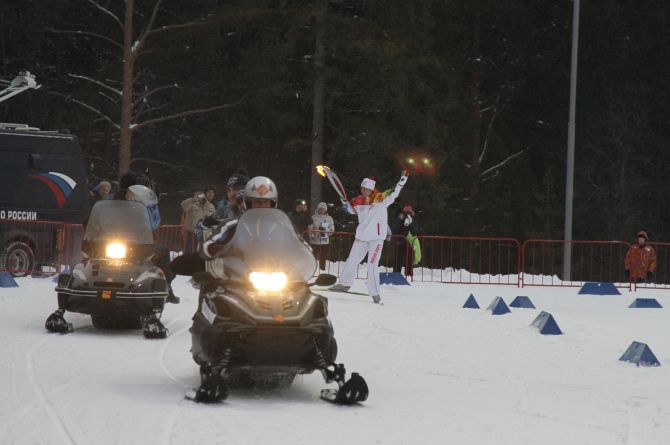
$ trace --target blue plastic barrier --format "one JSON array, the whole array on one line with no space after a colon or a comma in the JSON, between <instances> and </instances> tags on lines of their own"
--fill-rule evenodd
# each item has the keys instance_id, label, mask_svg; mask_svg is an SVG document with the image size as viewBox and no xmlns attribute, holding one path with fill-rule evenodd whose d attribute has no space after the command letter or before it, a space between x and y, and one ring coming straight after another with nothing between
<instances>
[{"instance_id":1,"label":"blue plastic barrier","mask_svg":"<svg viewBox=\"0 0 670 445\"><path fill-rule=\"evenodd\" d=\"M654 298L637 298L627 307L632 308L662 308L662 305Z\"/></svg>"},{"instance_id":2,"label":"blue plastic barrier","mask_svg":"<svg viewBox=\"0 0 670 445\"><path fill-rule=\"evenodd\" d=\"M533 321L530 325L539 329L540 334L545 335L562 335L562 332L558 326L552 315L548 312L542 311Z\"/></svg>"},{"instance_id":3,"label":"blue plastic barrier","mask_svg":"<svg viewBox=\"0 0 670 445\"><path fill-rule=\"evenodd\" d=\"M501 297L496 297L486 309L491 311L492 315L501 315L512 312Z\"/></svg>"},{"instance_id":4,"label":"blue plastic barrier","mask_svg":"<svg viewBox=\"0 0 670 445\"><path fill-rule=\"evenodd\" d=\"M13 287L18 287L18 285L11 274L8 272L0 272L0 287L4 288Z\"/></svg>"},{"instance_id":5,"label":"blue plastic barrier","mask_svg":"<svg viewBox=\"0 0 670 445\"><path fill-rule=\"evenodd\" d=\"M380 284L404 285L409 285L409 283L406 279L401 273L397 272L381 272L380 275Z\"/></svg>"},{"instance_id":6,"label":"blue plastic barrier","mask_svg":"<svg viewBox=\"0 0 670 445\"><path fill-rule=\"evenodd\" d=\"M470 295L463 306L463 308L466 308L479 309L480 307L477 302L472 293Z\"/></svg>"},{"instance_id":7,"label":"blue plastic barrier","mask_svg":"<svg viewBox=\"0 0 670 445\"><path fill-rule=\"evenodd\" d=\"M605 282L589 282L584 284L578 293L580 294L601 295L620 295L620 293L613 283Z\"/></svg>"},{"instance_id":8,"label":"blue plastic barrier","mask_svg":"<svg viewBox=\"0 0 670 445\"><path fill-rule=\"evenodd\" d=\"M623 354L619 360L634 363L638 366L660 366L660 363L651 350L646 344L634 341Z\"/></svg>"},{"instance_id":9,"label":"blue plastic barrier","mask_svg":"<svg viewBox=\"0 0 670 445\"><path fill-rule=\"evenodd\" d=\"M521 308L529 308L534 309L536 308L528 296L517 296L509 305L510 307Z\"/></svg>"}]
</instances>

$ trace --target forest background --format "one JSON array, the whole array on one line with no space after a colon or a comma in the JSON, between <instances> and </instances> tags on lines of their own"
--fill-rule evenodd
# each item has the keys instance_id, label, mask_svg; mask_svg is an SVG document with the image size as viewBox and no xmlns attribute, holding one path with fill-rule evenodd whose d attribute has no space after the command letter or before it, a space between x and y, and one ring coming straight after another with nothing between
<instances>
[{"instance_id":1,"label":"forest background","mask_svg":"<svg viewBox=\"0 0 670 445\"><path fill-rule=\"evenodd\" d=\"M374 175L382 187L392 187L411 157L417 166L399 201L414 204L424 234L563 239L572 14L573 3L568 0L316 0L312 2L281 0L144 0L1 0L0 5L0 78L8 81L24 69L34 73L42 87L0 104L0 122L23 122L46 130L67 130L80 138L92 186L102 179L116 180L120 171L149 169L160 193L164 223L178 223L179 201L192 195L192 189L212 185L223 198L226 177L238 170L272 177L279 185L282 209L290 209L294 198L316 199L322 191L325 201L336 203L336 195L311 170L321 160L345 177L351 194L363 176ZM586 0L581 2L577 99L573 239L630 240L639 228L648 228L654 240L670 240L669 134L670 102L670 3L655 1ZM310 193L311 184L324 186Z\"/></svg>"}]
</instances>

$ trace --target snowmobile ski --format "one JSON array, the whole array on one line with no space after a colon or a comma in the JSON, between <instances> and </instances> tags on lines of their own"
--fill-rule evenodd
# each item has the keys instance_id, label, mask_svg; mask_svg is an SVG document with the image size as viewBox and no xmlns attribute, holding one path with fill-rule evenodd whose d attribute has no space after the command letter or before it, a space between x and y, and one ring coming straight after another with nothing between
<instances>
[{"instance_id":1,"label":"snowmobile ski","mask_svg":"<svg viewBox=\"0 0 670 445\"><path fill-rule=\"evenodd\" d=\"M332 289L334 288L316 288L313 290L318 291L324 291L342 293L365 296L369 296L369 294L365 292L352 291L348 290L347 291Z\"/></svg>"},{"instance_id":2,"label":"snowmobile ski","mask_svg":"<svg viewBox=\"0 0 670 445\"><path fill-rule=\"evenodd\" d=\"M350 405L364 401L367 399L369 392L368 387L364 379L357 373L352 373L351 378L338 389L325 389L321 390L321 398L332 403L343 405Z\"/></svg>"},{"instance_id":3,"label":"snowmobile ski","mask_svg":"<svg viewBox=\"0 0 670 445\"><path fill-rule=\"evenodd\" d=\"M201 384L198 388L194 388L190 390L185 394L185 398L200 403L217 403L226 399L228 395L228 387L225 380L221 374L221 369L214 369L209 366L201 367Z\"/></svg>"},{"instance_id":4,"label":"snowmobile ski","mask_svg":"<svg viewBox=\"0 0 670 445\"><path fill-rule=\"evenodd\" d=\"M65 334L73 332L73 325L65 320L64 316L65 310L59 309L52 314L48 317L45 323L45 327L49 332Z\"/></svg>"},{"instance_id":5,"label":"snowmobile ski","mask_svg":"<svg viewBox=\"0 0 670 445\"><path fill-rule=\"evenodd\" d=\"M154 315L148 317L144 319L143 324L143 333L145 338L150 339L164 339L167 337L168 331L159 319Z\"/></svg>"}]
</instances>

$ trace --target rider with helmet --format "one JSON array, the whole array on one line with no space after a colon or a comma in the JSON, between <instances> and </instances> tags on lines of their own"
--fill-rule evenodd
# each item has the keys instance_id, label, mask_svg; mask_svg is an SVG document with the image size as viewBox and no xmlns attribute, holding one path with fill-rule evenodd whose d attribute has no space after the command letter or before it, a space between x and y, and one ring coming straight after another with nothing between
<instances>
[{"instance_id":1,"label":"rider with helmet","mask_svg":"<svg viewBox=\"0 0 670 445\"><path fill-rule=\"evenodd\" d=\"M175 274L191 276L196 273L207 269L205 262L213 259L219 246L225 244L233 235L238 219L246 208L277 207L277 188L273 181L266 177L253 177L240 192L244 200L240 202L240 212L238 216L218 221L211 227L218 226L215 233L203 240L198 252L181 255L173 259L171 265L172 270ZM202 229L201 233L206 232Z\"/></svg>"},{"instance_id":2,"label":"rider with helmet","mask_svg":"<svg viewBox=\"0 0 670 445\"><path fill-rule=\"evenodd\" d=\"M245 208L277 208L278 194L276 184L270 179L263 176L257 176L248 181L244 190L244 200ZM201 251L202 256L206 259L211 259L215 256L221 245L225 244L233 236L239 218L235 218L229 220L221 225L218 232L204 242Z\"/></svg>"},{"instance_id":3,"label":"rider with helmet","mask_svg":"<svg viewBox=\"0 0 670 445\"><path fill-rule=\"evenodd\" d=\"M155 232L160 224L160 215L158 207L158 200L154 191L148 187L140 184L136 184L128 187L125 192L125 200L139 202L145 206L149 215L151 230ZM164 246L153 244L153 250L154 254L152 258L152 263L163 271L168 285L168 296L166 300L168 303L179 304L180 298L174 295L171 284L176 275L172 272L170 265L170 251Z\"/></svg>"}]
</instances>

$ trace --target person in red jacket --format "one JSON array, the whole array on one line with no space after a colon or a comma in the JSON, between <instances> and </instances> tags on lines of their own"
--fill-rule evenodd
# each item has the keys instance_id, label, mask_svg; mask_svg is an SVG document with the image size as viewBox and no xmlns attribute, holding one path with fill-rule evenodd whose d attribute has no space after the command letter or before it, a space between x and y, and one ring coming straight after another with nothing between
<instances>
[{"instance_id":1,"label":"person in red jacket","mask_svg":"<svg viewBox=\"0 0 670 445\"><path fill-rule=\"evenodd\" d=\"M625 268L628 273L630 281L635 283L642 282L651 282L656 269L656 256L654 248L647 244L648 240L648 233L644 230L640 230L637 234L636 244L631 245L625 257Z\"/></svg>"}]
</instances>

